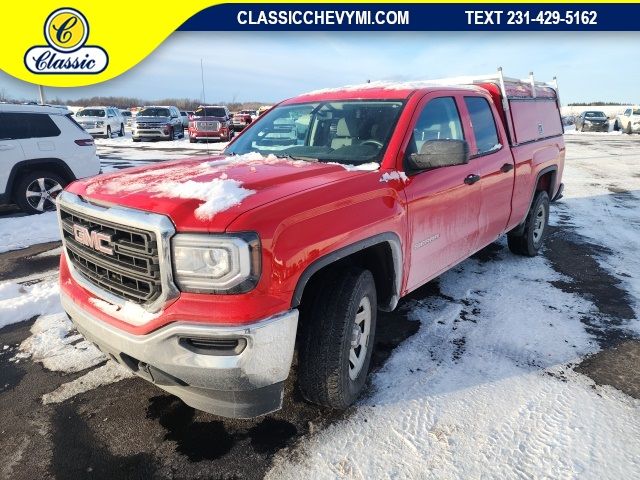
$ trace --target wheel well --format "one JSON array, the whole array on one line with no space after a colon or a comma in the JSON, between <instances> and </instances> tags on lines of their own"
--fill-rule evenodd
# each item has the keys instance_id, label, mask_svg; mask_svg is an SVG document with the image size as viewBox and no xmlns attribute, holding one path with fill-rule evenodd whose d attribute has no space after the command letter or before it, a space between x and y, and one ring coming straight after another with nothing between
<instances>
[{"instance_id":1,"label":"wheel well","mask_svg":"<svg viewBox=\"0 0 640 480\"><path fill-rule=\"evenodd\" d=\"M554 169L551 171L547 172L540 176L537 183L536 188L536 193L542 191L546 191L551 199L553 196L553 191L555 180L554 182L556 173Z\"/></svg>"},{"instance_id":2,"label":"wheel well","mask_svg":"<svg viewBox=\"0 0 640 480\"><path fill-rule=\"evenodd\" d=\"M398 297L396 290L396 266L391 245L387 242L383 242L362 249L322 267L313 273L304 286L300 302L302 306L308 303L310 298L318 291L335 271L352 266L359 267L370 271L374 278L378 299L378 308L384 311L390 311L394 309L397 303Z\"/></svg>"},{"instance_id":3,"label":"wheel well","mask_svg":"<svg viewBox=\"0 0 640 480\"><path fill-rule=\"evenodd\" d=\"M61 176L65 181L69 183L75 180L75 177L69 169L62 161L54 159L42 159L22 162L16 165L9 176L9 181L7 185L7 190L11 189L11 197L13 200L13 186L26 174L36 171L47 171Z\"/></svg>"}]
</instances>

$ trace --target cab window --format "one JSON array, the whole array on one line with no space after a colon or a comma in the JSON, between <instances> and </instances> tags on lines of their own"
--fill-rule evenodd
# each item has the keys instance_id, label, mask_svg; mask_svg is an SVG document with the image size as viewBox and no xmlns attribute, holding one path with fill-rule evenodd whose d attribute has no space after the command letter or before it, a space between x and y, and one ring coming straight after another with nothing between
<instances>
[{"instance_id":1,"label":"cab window","mask_svg":"<svg viewBox=\"0 0 640 480\"><path fill-rule=\"evenodd\" d=\"M465 103L469 113L476 142L478 155L486 154L501 148L498 138L496 125L491 108L487 100L482 97L465 97Z\"/></svg>"},{"instance_id":2,"label":"cab window","mask_svg":"<svg viewBox=\"0 0 640 480\"><path fill-rule=\"evenodd\" d=\"M422 111L414 127L412 136L407 149L406 158L415 153L419 153L424 143L430 140L447 139L464 140L464 135L459 114L453 97L440 97L429 101Z\"/></svg>"}]
</instances>

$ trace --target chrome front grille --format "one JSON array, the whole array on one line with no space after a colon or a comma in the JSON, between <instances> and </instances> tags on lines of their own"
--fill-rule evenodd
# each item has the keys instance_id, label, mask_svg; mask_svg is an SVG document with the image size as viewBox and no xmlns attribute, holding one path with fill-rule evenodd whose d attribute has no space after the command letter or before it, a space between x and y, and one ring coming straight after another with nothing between
<instances>
[{"instance_id":1,"label":"chrome front grille","mask_svg":"<svg viewBox=\"0 0 640 480\"><path fill-rule=\"evenodd\" d=\"M147 304L157 299L162 293L162 286L157 237L152 231L117 224L60 207L60 219L65 249L69 260L77 272L92 284L120 298L140 304ZM74 235L74 226L82 228L89 232L101 233L111 237L106 250L112 250L112 255L103 252L79 242Z\"/></svg>"},{"instance_id":2,"label":"chrome front grille","mask_svg":"<svg viewBox=\"0 0 640 480\"><path fill-rule=\"evenodd\" d=\"M220 122L216 121L197 121L195 126L197 130L206 131L218 131L220 128Z\"/></svg>"}]
</instances>

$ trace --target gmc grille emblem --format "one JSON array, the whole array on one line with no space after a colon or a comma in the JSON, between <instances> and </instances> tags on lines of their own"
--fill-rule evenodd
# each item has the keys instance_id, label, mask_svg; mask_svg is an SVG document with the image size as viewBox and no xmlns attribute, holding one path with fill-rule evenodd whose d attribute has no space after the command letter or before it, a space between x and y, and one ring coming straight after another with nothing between
<instances>
[{"instance_id":1,"label":"gmc grille emblem","mask_svg":"<svg viewBox=\"0 0 640 480\"><path fill-rule=\"evenodd\" d=\"M96 231L90 231L85 227L79 225L73 224L73 231L74 239L79 243L102 253L109 255L113 255L113 249L108 246L111 241L111 236L104 233L100 233Z\"/></svg>"}]
</instances>

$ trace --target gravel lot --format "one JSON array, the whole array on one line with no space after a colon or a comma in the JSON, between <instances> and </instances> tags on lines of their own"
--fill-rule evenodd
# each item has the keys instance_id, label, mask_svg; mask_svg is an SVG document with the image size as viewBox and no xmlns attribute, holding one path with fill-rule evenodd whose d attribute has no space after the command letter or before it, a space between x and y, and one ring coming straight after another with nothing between
<instances>
[{"instance_id":1,"label":"gravel lot","mask_svg":"<svg viewBox=\"0 0 640 480\"><path fill-rule=\"evenodd\" d=\"M399 478L523 477L640 478L640 194L640 135L567 134L566 196L552 208L552 231L541 258L523 259L512 256L501 239L403 300L396 312L380 317L372 380L365 399L345 413L337 413L304 403L295 389L295 373L290 377L285 407L275 414L250 421L231 421L196 411L148 383L113 369L92 347L70 333L57 304L55 283L60 242L50 241L0 253L0 326L7 317L12 323L0 330L0 478L264 478ZM187 142L133 144L128 138L98 141L104 171L218 151L224 144L190 146ZM24 219L18 212L0 212L0 235Z\"/></svg>"}]
</instances>

